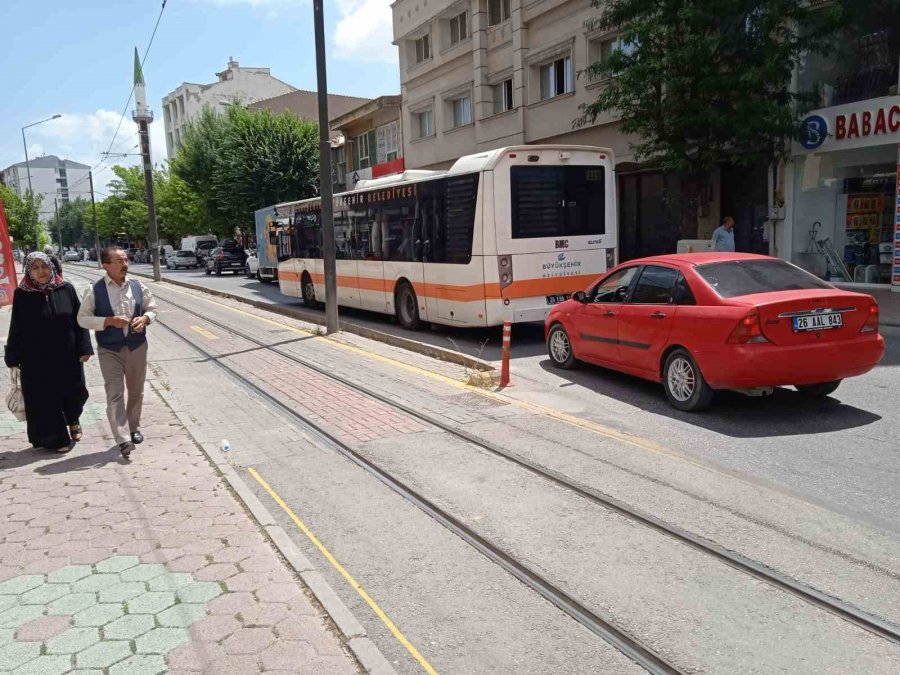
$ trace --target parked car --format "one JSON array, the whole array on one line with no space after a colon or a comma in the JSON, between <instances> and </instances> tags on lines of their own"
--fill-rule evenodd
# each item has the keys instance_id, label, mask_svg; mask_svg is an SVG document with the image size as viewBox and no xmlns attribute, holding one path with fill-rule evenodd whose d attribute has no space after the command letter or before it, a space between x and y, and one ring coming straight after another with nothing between
<instances>
[{"instance_id":1,"label":"parked car","mask_svg":"<svg viewBox=\"0 0 900 675\"><path fill-rule=\"evenodd\" d=\"M231 271L238 275L244 271L245 263L243 249L239 248L233 248L227 249L223 247L217 247L211 251L205 262L205 270L207 275L214 273L220 277L223 271Z\"/></svg>"},{"instance_id":2,"label":"parked car","mask_svg":"<svg viewBox=\"0 0 900 675\"><path fill-rule=\"evenodd\" d=\"M64 252L63 259L66 262L75 262L81 260L81 255L78 251L72 250L68 250Z\"/></svg>"},{"instance_id":3,"label":"parked car","mask_svg":"<svg viewBox=\"0 0 900 675\"><path fill-rule=\"evenodd\" d=\"M738 253L697 253L651 257L620 264L588 289L553 307L544 326L550 361L559 368L570 368L580 360L662 383L670 404L683 411L701 410L710 404L716 390L729 389L762 396L779 386L794 386L800 393L815 398L832 394L843 379L868 373L884 355L884 341L879 332L879 308L870 295L841 290L781 259Z\"/></svg>"},{"instance_id":4,"label":"parked car","mask_svg":"<svg viewBox=\"0 0 900 675\"><path fill-rule=\"evenodd\" d=\"M250 251L245 261L245 274L247 278L255 278L259 279L259 261L255 251Z\"/></svg>"},{"instance_id":5,"label":"parked car","mask_svg":"<svg viewBox=\"0 0 900 675\"><path fill-rule=\"evenodd\" d=\"M165 264L167 269L189 268L196 269L199 265L196 257L194 253L190 251L175 251L165 259Z\"/></svg>"}]
</instances>

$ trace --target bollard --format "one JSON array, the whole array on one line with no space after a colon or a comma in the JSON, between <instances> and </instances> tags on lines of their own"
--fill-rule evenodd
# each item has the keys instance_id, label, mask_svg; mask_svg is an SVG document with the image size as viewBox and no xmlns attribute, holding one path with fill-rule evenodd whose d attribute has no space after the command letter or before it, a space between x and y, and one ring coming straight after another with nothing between
<instances>
[{"instance_id":1,"label":"bollard","mask_svg":"<svg viewBox=\"0 0 900 675\"><path fill-rule=\"evenodd\" d=\"M499 386L504 387L509 386L510 377L509 372L510 347L511 339L511 321L504 321L503 326L502 349L502 357L501 374Z\"/></svg>"}]
</instances>

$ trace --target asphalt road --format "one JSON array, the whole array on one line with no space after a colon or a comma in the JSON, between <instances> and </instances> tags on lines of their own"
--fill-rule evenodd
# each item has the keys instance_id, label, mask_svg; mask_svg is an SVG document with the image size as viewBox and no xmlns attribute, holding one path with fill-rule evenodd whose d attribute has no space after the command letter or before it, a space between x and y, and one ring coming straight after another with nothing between
<instances>
[{"instance_id":1,"label":"asphalt road","mask_svg":"<svg viewBox=\"0 0 900 675\"><path fill-rule=\"evenodd\" d=\"M584 366L572 371L555 370L546 356L541 325L523 324L514 326L512 358L512 386L506 394L544 405L655 441L688 457L787 492L895 532L900 532L900 416L896 398L900 387L900 328L882 326L888 350L880 366L865 376L844 382L832 398L808 401L789 389L777 390L774 396L760 400L733 393L721 393L712 409L702 414L681 413L670 406L658 385L596 367ZM499 360L500 329L456 330L439 327L410 334L385 316L341 309L342 316L362 325L448 348L454 348L491 361ZM281 295L276 284L264 284L240 275L207 276L200 270L163 271L163 275L250 298L279 304L301 306L301 301ZM149 266L133 265L134 271L147 271Z\"/></svg>"}]
</instances>

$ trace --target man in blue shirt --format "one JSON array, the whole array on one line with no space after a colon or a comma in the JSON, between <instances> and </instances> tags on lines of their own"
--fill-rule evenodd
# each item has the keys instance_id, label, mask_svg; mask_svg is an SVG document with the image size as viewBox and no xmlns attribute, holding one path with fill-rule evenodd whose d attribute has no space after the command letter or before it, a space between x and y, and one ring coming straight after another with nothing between
<instances>
[{"instance_id":1,"label":"man in blue shirt","mask_svg":"<svg viewBox=\"0 0 900 675\"><path fill-rule=\"evenodd\" d=\"M734 220L730 215L724 218L722 225L715 230L712 236L712 240L713 250L717 252L735 252Z\"/></svg>"}]
</instances>

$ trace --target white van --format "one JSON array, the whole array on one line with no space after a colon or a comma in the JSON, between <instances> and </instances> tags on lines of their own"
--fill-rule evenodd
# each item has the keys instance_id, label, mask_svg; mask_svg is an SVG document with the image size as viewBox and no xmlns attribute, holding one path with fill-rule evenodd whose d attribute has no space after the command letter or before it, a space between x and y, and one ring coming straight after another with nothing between
<instances>
[{"instance_id":1,"label":"white van","mask_svg":"<svg viewBox=\"0 0 900 675\"><path fill-rule=\"evenodd\" d=\"M213 235L198 235L183 238L181 242L181 250L194 253L200 259L204 259L212 249L216 248L219 244L217 237Z\"/></svg>"}]
</instances>

